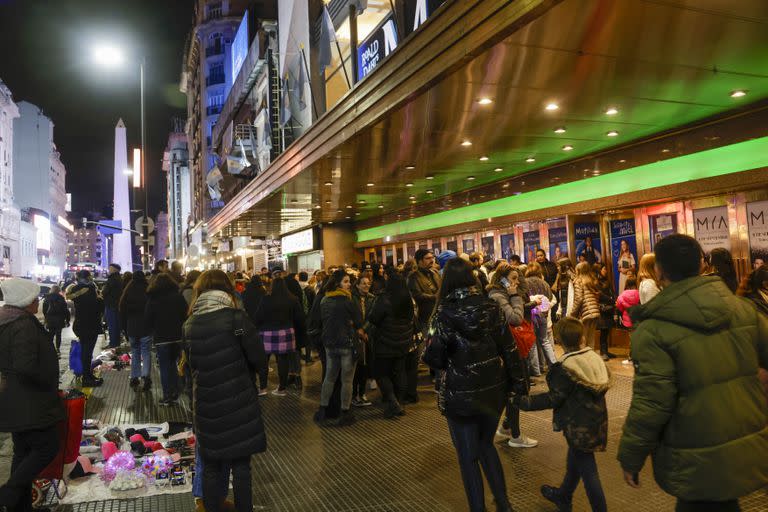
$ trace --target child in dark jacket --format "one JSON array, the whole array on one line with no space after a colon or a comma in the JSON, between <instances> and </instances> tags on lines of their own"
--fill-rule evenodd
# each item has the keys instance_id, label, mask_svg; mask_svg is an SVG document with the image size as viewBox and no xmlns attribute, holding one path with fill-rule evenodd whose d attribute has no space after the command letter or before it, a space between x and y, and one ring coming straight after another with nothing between
<instances>
[{"instance_id":1,"label":"child in dark jacket","mask_svg":"<svg viewBox=\"0 0 768 512\"><path fill-rule=\"evenodd\" d=\"M555 335L566 352L547 374L548 392L529 396L515 396L514 401L523 410L535 410L554 409L553 420L554 430L563 432L568 444L567 467L566 474L560 488L543 485L540 491L544 497L558 506L558 511L570 512L572 508L572 496L580 480L584 481L585 489L593 511L607 511L606 501L599 478L594 452L606 450L608 423L605 395L611 385L612 377L602 358L590 348L584 346L584 326L578 319L565 317L556 324Z\"/></svg>"}]
</instances>

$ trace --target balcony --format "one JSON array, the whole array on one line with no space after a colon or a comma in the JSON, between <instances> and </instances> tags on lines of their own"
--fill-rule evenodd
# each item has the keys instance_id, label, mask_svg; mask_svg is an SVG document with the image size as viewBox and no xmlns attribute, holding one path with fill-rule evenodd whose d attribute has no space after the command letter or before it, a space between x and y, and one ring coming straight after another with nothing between
<instances>
[{"instance_id":1,"label":"balcony","mask_svg":"<svg viewBox=\"0 0 768 512\"><path fill-rule=\"evenodd\" d=\"M206 86L211 86L215 85L222 84L225 82L225 77L224 73L216 73L218 74L213 74L207 77L206 80Z\"/></svg>"},{"instance_id":2,"label":"balcony","mask_svg":"<svg viewBox=\"0 0 768 512\"><path fill-rule=\"evenodd\" d=\"M221 113L223 106L224 105L214 105L212 106L208 106L206 110L206 112L208 116L217 115Z\"/></svg>"}]
</instances>

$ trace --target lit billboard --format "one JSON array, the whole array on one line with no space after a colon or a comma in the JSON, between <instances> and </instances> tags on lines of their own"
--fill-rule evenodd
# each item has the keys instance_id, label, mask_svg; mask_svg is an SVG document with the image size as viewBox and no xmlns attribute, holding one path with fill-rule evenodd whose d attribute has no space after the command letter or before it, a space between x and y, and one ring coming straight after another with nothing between
<instances>
[{"instance_id":1,"label":"lit billboard","mask_svg":"<svg viewBox=\"0 0 768 512\"><path fill-rule=\"evenodd\" d=\"M33 224L37 229L36 239L37 243L37 250L51 251L51 227L49 218L40 214L35 214L33 220Z\"/></svg>"},{"instance_id":2,"label":"lit billboard","mask_svg":"<svg viewBox=\"0 0 768 512\"><path fill-rule=\"evenodd\" d=\"M232 69L231 79L233 84L237 77L239 72L243 65L247 57L248 51L248 11L246 11L234 38L231 49Z\"/></svg>"}]
</instances>

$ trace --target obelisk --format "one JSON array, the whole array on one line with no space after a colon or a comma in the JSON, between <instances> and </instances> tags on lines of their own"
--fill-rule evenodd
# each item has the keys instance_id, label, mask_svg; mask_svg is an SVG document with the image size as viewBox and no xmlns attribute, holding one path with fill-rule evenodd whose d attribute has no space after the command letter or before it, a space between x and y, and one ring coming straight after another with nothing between
<instances>
[{"instance_id":1,"label":"obelisk","mask_svg":"<svg viewBox=\"0 0 768 512\"><path fill-rule=\"evenodd\" d=\"M124 121L120 118L115 128L114 186L113 207L113 219L121 222L122 228L132 229L130 219L129 188L129 177L125 170L130 169L128 165L126 133ZM123 272L128 271L133 272L132 259L132 248L131 239L132 233L127 230L113 235L112 262L117 263L121 266Z\"/></svg>"}]
</instances>

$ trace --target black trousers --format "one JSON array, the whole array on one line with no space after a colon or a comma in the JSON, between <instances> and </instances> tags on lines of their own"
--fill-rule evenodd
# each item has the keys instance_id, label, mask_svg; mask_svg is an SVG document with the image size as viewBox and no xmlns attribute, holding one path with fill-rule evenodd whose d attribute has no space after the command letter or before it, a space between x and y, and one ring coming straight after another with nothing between
<instances>
[{"instance_id":1,"label":"black trousers","mask_svg":"<svg viewBox=\"0 0 768 512\"><path fill-rule=\"evenodd\" d=\"M83 368L83 378L93 378L91 367L93 356L93 352L97 342L98 334L94 333L95 334L86 334L79 336L79 341L81 345L81 360Z\"/></svg>"},{"instance_id":2,"label":"black trousers","mask_svg":"<svg viewBox=\"0 0 768 512\"><path fill-rule=\"evenodd\" d=\"M402 400L406 385L405 380L405 357L399 357L395 358L387 357L376 357L374 365L374 374L378 383L384 401L388 403L396 403Z\"/></svg>"},{"instance_id":3,"label":"black trousers","mask_svg":"<svg viewBox=\"0 0 768 512\"><path fill-rule=\"evenodd\" d=\"M362 365L359 361L356 367L355 372L353 383L353 397L361 398L366 392L366 387L367 381L369 377L370 371L370 367L367 365Z\"/></svg>"},{"instance_id":4,"label":"black trousers","mask_svg":"<svg viewBox=\"0 0 768 512\"><path fill-rule=\"evenodd\" d=\"M203 500L206 512L220 512L222 503L227 496L220 495L223 466L227 465L231 467L235 509L239 512L252 512L253 507L250 461L250 456L228 461L215 460L204 458L203 483Z\"/></svg>"},{"instance_id":5,"label":"black trousers","mask_svg":"<svg viewBox=\"0 0 768 512\"><path fill-rule=\"evenodd\" d=\"M403 398L413 402L418 402L419 399L417 390L419 358L420 350L416 349L408 353L405 358L405 374L406 386Z\"/></svg>"},{"instance_id":6,"label":"black trousers","mask_svg":"<svg viewBox=\"0 0 768 512\"><path fill-rule=\"evenodd\" d=\"M334 384L334 389L326 409L326 417L331 419L340 417L341 411L341 375L340 373ZM318 352L321 360L323 380L326 374L327 360L325 349L322 345L318 347Z\"/></svg>"},{"instance_id":7,"label":"black trousers","mask_svg":"<svg viewBox=\"0 0 768 512\"><path fill-rule=\"evenodd\" d=\"M738 500L734 500L722 502L711 502L697 501L686 501L678 499L675 511L678 512L740 512L741 509L739 505Z\"/></svg>"},{"instance_id":8,"label":"black trousers","mask_svg":"<svg viewBox=\"0 0 768 512\"><path fill-rule=\"evenodd\" d=\"M0 487L0 506L4 506L13 512L25 512L32 511L32 484L38 475L55 457L58 452L60 442L58 430L55 425L45 429L12 433L13 449L13 456L10 476L6 484Z\"/></svg>"},{"instance_id":9,"label":"black trousers","mask_svg":"<svg viewBox=\"0 0 768 512\"><path fill-rule=\"evenodd\" d=\"M609 340L611 329L607 328L605 329L600 329L600 350L601 354L607 354L609 350Z\"/></svg>"}]
</instances>

